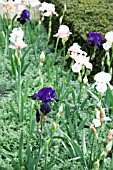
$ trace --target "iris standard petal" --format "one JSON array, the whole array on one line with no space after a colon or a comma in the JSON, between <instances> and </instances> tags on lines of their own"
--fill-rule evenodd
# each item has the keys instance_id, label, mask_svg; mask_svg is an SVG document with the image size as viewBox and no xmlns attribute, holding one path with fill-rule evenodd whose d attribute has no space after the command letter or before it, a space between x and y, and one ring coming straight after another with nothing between
<instances>
[{"instance_id":1,"label":"iris standard petal","mask_svg":"<svg viewBox=\"0 0 113 170\"><path fill-rule=\"evenodd\" d=\"M41 90L39 90L37 95L40 101L41 100L43 102L52 102L52 100L54 100L56 96L56 94L55 90L54 90L51 88L46 87L42 88Z\"/></svg>"},{"instance_id":2,"label":"iris standard petal","mask_svg":"<svg viewBox=\"0 0 113 170\"><path fill-rule=\"evenodd\" d=\"M45 103L52 102L54 100L57 102L60 100L56 99L56 94L55 90L54 90L50 87L44 87L38 91L38 93L33 94L35 95L29 96L32 100L40 100Z\"/></svg>"},{"instance_id":3,"label":"iris standard petal","mask_svg":"<svg viewBox=\"0 0 113 170\"><path fill-rule=\"evenodd\" d=\"M30 19L30 15L29 11L25 9L25 10L22 11L21 16L23 19L28 19L29 20Z\"/></svg>"}]
</instances>

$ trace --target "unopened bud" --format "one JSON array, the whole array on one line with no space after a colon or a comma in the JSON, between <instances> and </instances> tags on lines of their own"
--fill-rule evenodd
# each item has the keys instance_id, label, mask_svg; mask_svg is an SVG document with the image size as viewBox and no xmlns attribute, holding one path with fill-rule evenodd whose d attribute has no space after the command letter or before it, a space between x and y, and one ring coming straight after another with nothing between
<instances>
[{"instance_id":1,"label":"unopened bud","mask_svg":"<svg viewBox=\"0 0 113 170\"><path fill-rule=\"evenodd\" d=\"M66 13L67 8L66 4L64 4L64 10Z\"/></svg>"},{"instance_id":2,"label":"unopened bud","mask_svg":"<svg viewBox=\"0 0 113 170\"><path fill-rule=\"evenodd\" d=\"M110 141L112 140L113 130L113 129L111 130L110 128L108 135L107 140Z\"/></svg>"},{"instance_id":3,"label":"unopened bud","mask_svg":"<svg viewBox=\"0 0 113 170\"><path fill-rule=\"evenodd\" d=\"M103 160L108 154L111 150L112 148L112 141L110 141L107 145L104 151L101 153L100 158L99 160Z\"/></svg>"},{"instance_id":4,"label":"unopened bud","mask_svg":"<svg viewBox=\"0 0 113 170\"><path fill-rule=\"evenodd\" d=\"M106 55L107 57L106 62L109 67L110 65L110 56L108 51L107 50Z\"/></svg>"},{"instance_id":5,"label":"unopened bud","mask_svg":"<svg viewBox=\"0 0 113 170\"><path fill-rule=\"evenodd\" d=\"M79 83L83 82L82 81L82 77L80 73L79 72L78 79Z\"/></svg>"},{"instance_id":6,"label":"unopened bud","mask_svg":"<svg viewBox=\"0 0 113 170\"><path fill-rule=\"evenodd\" d=\"M58 121L61 115L59 112L58 112L56 116L56 121Z\"/></svg>"},{"instance_id":7,"label":"unopened bud","mask_svg":"<svg viewBox=\"0 0 113 170\"><path fill-rule=\"evenodd\" d=\"M45 59L45 55L44 51L42 51L40 57L40 62L43 63Z\"/></svg>"},{"instance_id":8,"label":"unopened bud","mask_svg":"<svg viewBox=\"0 0 113 170\"><path fill-rule=\"evenodd\" d=\"M105 151L103 151L100 156L99 160L103 160L107 155L108 153Z\"/></svg>"},{"instance_id":9,"label":"unopened bud","mask_svg":"<svg viewBox=\"0 0 113 170\"><path fill-rule=\"evenodd\" d=\"M90 126L91 131L92 129L92 133L93 133L95 138L98 139L98 133L97 135L96 130L93 124Z\"/></svg>"},{"instance_id":10,"label":"unopened bud","mask_svg":"<svg viewBox=\"0 0 113 170\"><path fill-rule=\"evenodd\" d=\"M41 61L40 64L41 68L43 65L43 63Z\"/></svg>"},{"instance_id":11,"label":"unopened bud","mask_svg":"<svg viewBox=\"0 0 113 170\"><path fill-rule=\"evenodd\" d=\"M55 123L57 122L53 122L53 124L52 124L54 132L56 132L58 129L59 125L57 124Z\"/></svg>"},{"instance_id":12,"label":"unopened bud","mask_svg":"<svg viewBox=\"0 0 113 170\"><path fill-rule=\"evenodd\" d=\"M112 75L113 70L111 66L110 70L110 74L112 77Z\"/></svg>"},{"instance_id":13,"label":"unopened bud","mask_svg":"<svg viewBox=\"0 0 113 170\"><path fill-rule=\"evenodd\" d=\"M88 79L86 75L83 80L83 84L86 85L87 85L88 81Z\"/></svg>"},{"instance_id":14,"label":"unopened bud","mask_svg":"<svg viewBox=\"0 0 113 170\"><path fill-rule=\"evenodd\" d=\"M61 115L63 111L63 106L62 104L59 108L59 110L56 116L56 121L58 121L61 116Z\"/></svg>"},{"instance_id":15,"label":"unopened bud","mask_svg":"<svg viewBox=\"0 0 113 170\"><path fill-rule=\"evenodd\" d=\"M38 24L41 25L41 21L39 20Z\"/></svg>"},{"instance_id":16,"label":"unopened bud","mask_svg":"<svg viewBox=\"0 0 113 170\"><path fill-rule=\"evenodd\" d=\"M62 114L63 110L63 105L60 105L59 109L59 113Z\"/></svg>"},{"instance_id":17,"label":"unopened bud","mask_svg":"<svg viewBox=\"0 0 113 170\"><path fill-rule=\"evenodd\" d=\"M96 130L93 124L90 126L90 128L94 134L96 131Z\"/></svg>"},{"instance_id":18,"label":"unopened bud","mask_svg":"<svg viewBox=\"0 0 113 170\"><path fill-rule=\"evenodd\" d=\"M99 166L100 166L99 160L97 160L94 165L94 166L93 170L99 170Z\"/></svg>"},{"instance_id":19,"label":"unopened bud","mask_svg":"<svg viewBox=\"0 0 113 170\"><path fill-rule=\"evenodd\" d=\"M40 77L40 84L43 85L43 79L44 78Z\"/></svg>"},{"instance_id":20,"label":"unopened bud","mask_svg":"<svg viewBox=\"0 0 113 170\"><path fill-rule=\"evenodd\" d=\"M105 109L101 107L100 108L100 119L102 119L103 121L105 114Z\"/></svg>"},{"instance_id":21,"label":"unopened bud","mask_svg":"<svg viewBox=\"0 0 113 170\"><path fill-rule=\"evenodd\" d=\"M112 139L107 145L105 149L105 152L109 153L111 151L112 147Z\"/></svg>"},{"instance_id":22,"label":"unopened bud","mask_svg":"<svg viewBox=\"0 0 113 170\"><path fill-rule=\"evenodd\" d=\"M51 139L50 137L47 141L46 139L46 143L47 145L50 144L51 140Z\"/></svg>"},{"instance_id":23,"label":"unopened bud","mask_svg":"<svg viewBox=\"0 0 113 170\"><path fill-rule=\"evenodd\" d=\"M41 135L42 133L41 129L38 129L38 134Z\"/></svg>"},{"instance_id":24,"label":"unopened bud","mask_svg":"<svg viewBox=\"0 0 113 170\"><path fill-rule=\"evenodd\" d=\"M50 138L47 140L46 141L44 145L44 147L46 151L47 154L48 152L49 147L48 147L52 139Z\"/></svg>"},{"instance_id":25,"label":"unopened bud","mask_svg":"<svg viewBox=\"0 0 113 170\"><path fill-rule=\"evenodd\" d=\"M3 37L5 37L5 34L3 30L2 33Z\"/></svg>"}]
</instances>

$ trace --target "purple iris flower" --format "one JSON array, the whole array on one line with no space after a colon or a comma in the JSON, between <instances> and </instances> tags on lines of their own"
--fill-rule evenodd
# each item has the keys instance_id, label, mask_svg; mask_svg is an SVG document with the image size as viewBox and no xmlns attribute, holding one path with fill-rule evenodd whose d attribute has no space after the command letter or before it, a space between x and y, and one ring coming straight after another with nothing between
<instances>
[{"instance_id":1,"label":"purple iris flower","mask_svg":"<svg viewBox=\"0 0 113 170\"><path fill-rule=\"evenodd\" d=\"M33 94L35 95L29 96L32 100L40 100L45 103L52 102L54 100L57 102L60 100L56 99L56 94L55 89L54 91L51 87L47 88L49 87L43 87L42 89L38 91L38 93Z\"/></svg>"},{"instance_id":2,"label":"purple iris flower","mask_svg":"<svg viewBox=\"0 0 113 170\"><path fill-rule=\"evenodd\" d=\"M33 94L35 95L29 96L32 100L41 100L42 102L40 106L40 111L45 115L51 111L51 105L50 107L49 102L56 101L57 102L60 100L56 99L56 94L55 90L54 90L50 87L43 87L42 89L38 91L38 93Z\"/></svg>"},{"instance_id":3,"label":"purple iris flower","mask_svg":"<svg viewBox=\"0 0 113 170\"><path fill-rule=\"evenodd\" d=\"M102 34L93 32L92 31L89 35L88 33L88 38L90 39L88 43L88 44L92 44L91 43L96 45L100 50L102 46L101 44L102 38Z\"/></svg>"},{"instance_id":4,"label":"purple iris flower","mask_svg":"<svg viewBox=\"0 0 113 170\"><path fill-rule=\"evenodd\" d=\"M29 11L25 9L25 10L22 11L21 16L22 18L30 20L28 19L30 19L30 15Z\"/></svg>"},{"instance_id":5,"label":"purple iris flower","mask_svg":"<svg viewBox=\"0 0 113 170\"><path fill-rule=\"evenodd\" d=\"M17 18L17 22L18 21L22 24L23 24L27 21L25 20L30 20L30 15L29 11L25 9L25 10L22 11L20 18Z\"/></svg>"},{"instance_id":6,"label":"purple iris flower","mask_svg":"<svg viewBox=\"0 0 113 170\"><path fill-rule=\"evenodd\" d=\"M99 33L91 32L88 36L88 37L92 43L96 44L96 45L102 41L102 35Z\"/></svg>"}]
</instances>

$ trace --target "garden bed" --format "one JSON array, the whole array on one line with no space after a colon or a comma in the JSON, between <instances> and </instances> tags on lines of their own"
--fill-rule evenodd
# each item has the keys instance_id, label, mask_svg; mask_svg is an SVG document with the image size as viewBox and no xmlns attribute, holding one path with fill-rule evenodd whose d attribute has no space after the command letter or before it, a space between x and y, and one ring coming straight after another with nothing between
<instances>
[{"instance_id":1,"label":"garden bed","mask_svg":"<svg viewBox=\"0 0 113 170\"><path fill-rule=\"evenodd\" d=\"M112 42L113 32L108 32L105 37L107 45L101 41L101 34L94 32L91 33L88 38L88 43L94 45L94 53L90 57L77 42L67 49L67 43L73 35L68 26L63 24L63 18L65 17L66 7L59 18L60 27L54 36L52 34L52 18L57 16L57 12L53 4L42 4L40 9L41 11L41 16L40 20L30 19L29 7L25 9L17 16L16 16L11 20L6 12L1 18L0 30L0 59L1 63L0 72L0 95L1 99L0 106L0 167L1 170L69 170L75 170L112 170L113 166L112 142L113 128L113 88L111 84L112 78L112 71L111 67L112 59ZM103 48L105 55L102 59L100 66L100 71L95 75L93 69L95 66L92 61L101 44ZM48 27L48 31L45 30L43 23L47 16L49 20ZM89 78L92 73L93 77L92 83L88 83L90 82ZM53 45L50 40L52 38L55 42ZM59 41L62 48L58 49ZM70 63L68 63L68 59L72 59Z\"/></svg>"}]
</instances>

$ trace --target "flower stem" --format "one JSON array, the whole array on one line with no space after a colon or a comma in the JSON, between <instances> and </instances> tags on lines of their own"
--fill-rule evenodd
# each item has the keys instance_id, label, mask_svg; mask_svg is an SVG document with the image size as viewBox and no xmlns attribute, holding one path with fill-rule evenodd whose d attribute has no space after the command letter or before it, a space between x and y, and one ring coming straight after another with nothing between
<instances>
[{"instance_id":1,"label":"flower stem","mask_svg":"<svg viewBox=\"0 0 113 170\"><path fill-rule=\"evenodd\" d=\"M18 64L17 65L16 75L17 87L17 91L18 101L17 99L18 110L19 118L20 122L23 122L23 111L21 111L22 102L22 98L21 85L21 61L20 60L21 54L19 51L16 57L17 57Z\"/></svg>"},{"instance_id":2,"label":"flower stem","mask_svg":"<svg viewBox=\"0 0 113 170\"><path fill-rule=\"evenodd\" d=\"M90 164L89 166L91 170L92 162L92 156L93 152L94 140L94 135L92 139L92 142L91 147L92 145L91 149L90 160L90 162L89 160Z\"/></svg>"},{"instance_id":3,"label":"flower stem","mask_svg":"<svg viewBox=\"0 0 113 170\"><path fill-rule=\"evenodd\" d=\"M50 16L49 24L48 31L48 41L47 41L49 44L51 34L51 30L52 22L52 16Z\"/></svg>"},{"instance_id":4,"label":"flower stem","mask_svg":"<svg viewBox=\"0 0 113 170\"><path fill-rule=\"evenodd\" d=\"M56 56L58 46L59 40L61 38L57 37L57 39L55 48L54 57L54 61L57 59Z\"/></svg>"}]
</instances>

